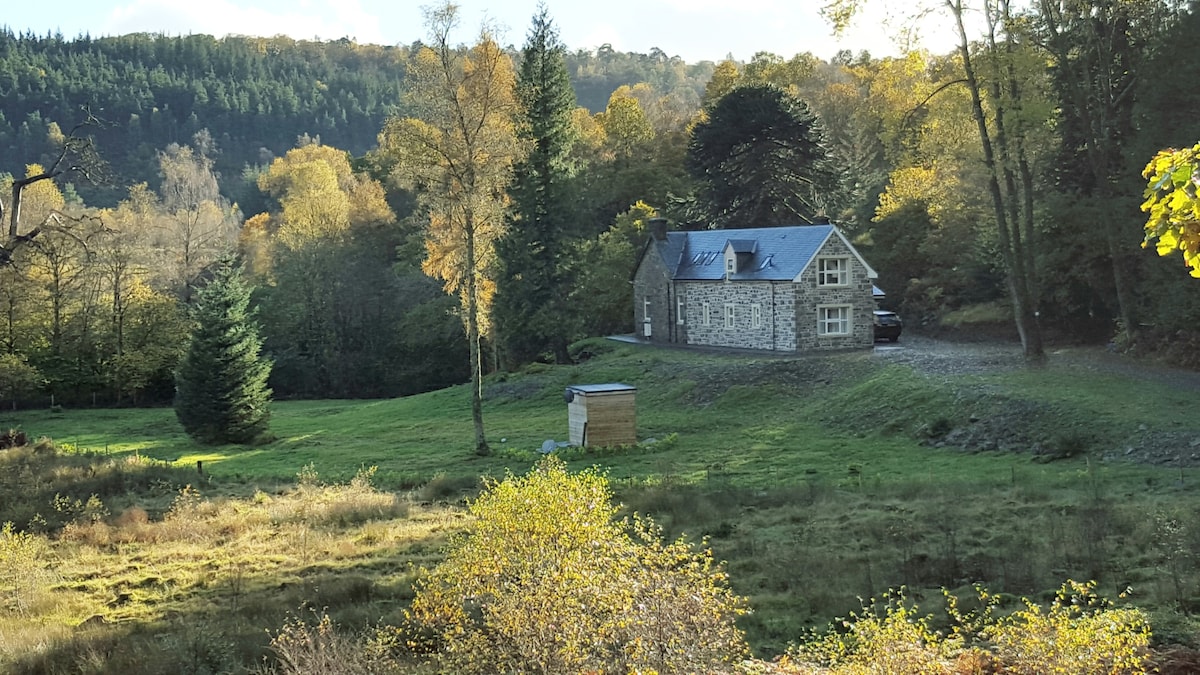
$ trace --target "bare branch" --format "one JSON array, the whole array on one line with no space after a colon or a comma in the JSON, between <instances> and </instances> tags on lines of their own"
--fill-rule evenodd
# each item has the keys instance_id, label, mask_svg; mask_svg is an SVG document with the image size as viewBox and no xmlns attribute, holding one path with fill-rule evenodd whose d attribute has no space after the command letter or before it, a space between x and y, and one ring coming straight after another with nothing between
<instances>
[{"instance_id":1,"label":"bare branch","mask_svg":"<svg viewBox=\"0 0 1200 675\"><path fill-rule=\"evenodd\" d=\"M107 179L108 168L97 152L92 138L84 134L86 129L108 125L105 121L93 114L89 107L83 106L83 117L62 140L58 153L50 165L37 174L13 179L7 205L0 199L0 220L8 220L5 235L0 241L0 267L12 264L17 249L33 241L39 234L48 229L68 229L82 221L60 213L53 213L26 233L21 232L22 221L21 214L22 198L24 189L41 181L54 180L69 174L78 174L90 182L97 183Z\"/></svg>"}]
</instances>

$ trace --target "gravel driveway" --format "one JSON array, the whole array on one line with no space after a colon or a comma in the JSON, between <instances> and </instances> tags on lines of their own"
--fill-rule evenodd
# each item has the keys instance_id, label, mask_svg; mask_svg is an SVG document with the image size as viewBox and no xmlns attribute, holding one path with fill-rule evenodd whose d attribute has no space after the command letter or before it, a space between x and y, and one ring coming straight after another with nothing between
<instances>
[{"instance_id":1,"label":"gravel driveway","mask_svg":"<svg viewBox=\"0 0 1200 675\"><path fill-rule=\"evenodd\" d=\"M1035 454L1052 453L1058 451L1045 439L1026 433L1034 422L1053 422L1054 408L1036 402L1002 398L993 399L980 392L967 392L960 394L962 400L974 399L969 420L955 420L960 426L932 444L974 450L994 450L1031 451ZM958 343L917 336L905 336L899 344L876 345L874 354L877 358L908 365L918 372L935 377L1019 369L1024 366L1021 348L1017 343ZM1153 429L1144 424L1123 434L1088 439L1090 451L1105 460L1122 460L1155 465L1193 467L1200 466L1200 419L1168 420L1175 427L1171 430ZM1200 373L1146 363L1100 347L1055 347L1047 350L1048 366L1068 377L1074 371L1107 374L1166 386L1176 391L1200 393Z\"/></svg>"}]
</instances>

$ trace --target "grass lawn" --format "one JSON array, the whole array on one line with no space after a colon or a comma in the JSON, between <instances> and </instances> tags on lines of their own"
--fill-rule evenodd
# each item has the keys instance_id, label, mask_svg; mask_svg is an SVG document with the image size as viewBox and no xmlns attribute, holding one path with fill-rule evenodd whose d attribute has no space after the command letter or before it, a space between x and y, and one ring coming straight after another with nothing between
<instances>
[{"instance_id":1,"label":"grass lawn","mask_svg":"<svg viewBox=\"0 0 1200 675\"><path fill-rule=\"evenodd\" d=\"M433 562L445 536L462 522L461 499L478 485L478 477L528 471L545 439L567 440L567 411L561 393L568 384L620 382L636 385L639 438L660 441L614 452L571 453L572 467L602 466L628 509L652 514L671 536L706 537L718 557L726 560L734 589L749 597L754 611L743 623L758 654L767 656L888 588L906 584L918 599L981 581L997 592L1044 598L1067 579L1097 579L1110 594L1132 587L1132 601L1160 612L1165 630L1186 631L1174 608L1198 605L1200 534L1189 517L1200 507L1200 477L1193 469L1112 461L1106 448L1132 432L1200 435L1192 419L1196 392L1056 361L1046 369L927 376L864 352L793 358L711 354L596 342L597 356L574 366L531 366L521 373L492 376L485 384L485 419L493 456L475 456L467 387L386 401L277 401L270 426L277 440L259 447L197 446L182 434L170 409L0 412L0 425L52 438L83 462L132 463L161 473L144 480L122 479L126 492L106 494L96 471L73 482L11 483L33 497L0 504L0 518L24 527L34 511L53 516L52 498L61 493L79 501L74 531L50 528L47 546L66 562L34 625L69 627L97 614L107 617L104 635L171 634L184 641L186 621L215 620L211 640L235 642L241 661L262 654L265 633L313 594L344 624L363 625L399 617L416 567ZM1003 410L1000 421L1052 446L1070 441L1081 451L1057 461L1038 461L1028 452L969 452L931 445L931 433L988 423L990 412ZM182 485L197 487L194 540L171 529ZM103 536L78 524L93 491L106 506ZM21 641L18 622L0 622L0 664ZM347 487L363 467L376 467L371 491ZM62 627L59 639L74 650L84 638ZM121 515L136 506L147 514L126 524Z\"/></svg>"}]
</instances>

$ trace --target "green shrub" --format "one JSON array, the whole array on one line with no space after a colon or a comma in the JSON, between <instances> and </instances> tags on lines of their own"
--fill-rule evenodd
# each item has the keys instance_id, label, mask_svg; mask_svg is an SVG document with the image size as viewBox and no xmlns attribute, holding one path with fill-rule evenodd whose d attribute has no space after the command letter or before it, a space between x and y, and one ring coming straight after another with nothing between
<instances>
[{"instance_id":1,"label":"green shrub","mask_svg":"<svg viewBox=\"0 0 1200 675\"><path fill-rule=\"evenodd\" d=\"M418 581L410 619L430 636L444 669L458 673L530 672L541 673L722 672L746 654L747 647L734 619L746 613L746 601L730 592L726 575L707 549L697 550L684 539L664 543L659 529L651 520L637 516L618 522L607 480L593 469L570 475L561 459L550 457L539 462L527 475L487 482L483 494L469 506L475 522L450 544L445 561Z\"/></svg>"},{"instance_id":2,"label":"green shrub","mask_svg":"<svg viewBox=\"0 0 1200 675\"><path fill-rule=\"evenodd\" d=\"M29 611L45 592L50 584L58 577L52 570L53 561L50 544L45 537L29 533L16 531L12 522L6 522L0 530L0 570L4 570L0 577L0 611L10 611L23 614Z\"/></svg>"}]
</instances>

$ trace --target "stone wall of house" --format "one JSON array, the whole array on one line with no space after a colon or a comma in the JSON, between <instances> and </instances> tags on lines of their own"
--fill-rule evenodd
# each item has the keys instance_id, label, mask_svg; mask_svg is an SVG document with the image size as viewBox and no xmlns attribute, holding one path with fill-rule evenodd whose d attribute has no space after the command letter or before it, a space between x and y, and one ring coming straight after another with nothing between
<instances>
[{"instance_id":1,"label":"stone wall of house","mask_svg":"<svg viewBox=\"0 0 1200 675\"><path fill-rule=\"evenodd\" d=\"M777 305L784 305L784 314L793 314L790 285L767 282L695 282L677 282L677 288L684 294L686 334L687 344L770 350L783 348L790 350L793 343L791 335L779 336L780 329L791 333L790 325L781 326ZM727 328L725 322L726 304L733 307L733 327ZM760 310L760 323L758 327L753 326L753 308L756 304ZM709 309L709 319L706 324L704 317L704 305L707 301Z\"/></svg>"},{"instance_id":2,"label":"stone wall of house","mask_svg":"<svg viewBox=\"0 0 1200 675\"><path fill-rule=\"evenodd\" d=\"M774 349L778 351L796 351L797 347L796 334L796 314L795 285L791 283L776 283L773 294L774 300L774 310L772 314L775 323L774 332Z\"/></svg>"},{"instance_id":3,"label":"stone wall of house","mask_svg":"<svg viewBox=\"0 0 1200 675\"><path fill-rule=\"evenodd\" d=\"M671 283L668 276L668 271L653 243L646 251L633 279L633 323L635 336L645 339L646 315L649 314L650 340L654 342L670 342L674 332Z\"/></svg>"},{"instance_id":4,"label":"stone wall of house","mask_svg":"<svg viewBox=\"0 0 1200 675\"><path fill-rule=\"evenodd\" d=\"M687 282L673 282L671 288L672 297L671 314L672 327L671 342L688 344L688 332L686 292Z\"/></svg>"},{"instance_id":5,"label":"stone wall of house","mask_svg":"<svg viewBox=\"0 0 1200 675\"><path fill-rule=\"evenodd\" d=\"M843 287L818 287L817 282L818 263L816 258L802 274L796 286L795 307L797 349L802 350L819 350L870 347L874 342L873 311L876 305L872 293L872 282L866 269L839 237L833 236L826 243L817 257L832 256L848 256L850 263L850 283ZM851 305L851 334L844 336L822 336L818 334L818 308L822 305Z\"/></svg>"}]
</instances>

